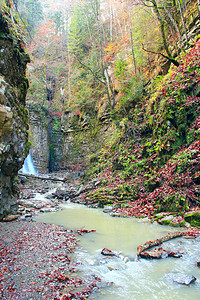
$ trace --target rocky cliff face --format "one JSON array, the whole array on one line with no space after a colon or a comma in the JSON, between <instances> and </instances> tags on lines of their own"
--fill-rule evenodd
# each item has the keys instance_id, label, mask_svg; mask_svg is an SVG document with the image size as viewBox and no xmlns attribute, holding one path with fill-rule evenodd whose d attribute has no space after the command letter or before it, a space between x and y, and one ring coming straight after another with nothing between
<instances>
[{"instance_id":1,"label":"rocky cliff face","mask_svg":"<svg viewBox=\"0 0 200 300\"><path fill-rule=\"evenodd\" d=\"M28 112L25 106L25 99L28 86L28 82L25 74L27 61L29 63L29 57L25 52L20 41L9 28L9 14L1 11L0 14L0 219L10 211L13 210L16 205L18 195L18 191L16 183L16 178L18 171L22 166L28 151Z\"/></svg>"},{"instance_id":2,"label":"rocky cliff face","mask_svg":"<svg viewBox=\"0 0 200 300\"><path fill-rule=\"evenodd\" d=\"M40 107L32 105L31 107L28 103L27 108L29 111L29 128L30 136L29 138L31 142L31 153L34 165L38 173L39 173L43 174L48 173L49 163L49 142L47 126L48 123L47 118L44 114Z\"/></svg>"}]
</instances>

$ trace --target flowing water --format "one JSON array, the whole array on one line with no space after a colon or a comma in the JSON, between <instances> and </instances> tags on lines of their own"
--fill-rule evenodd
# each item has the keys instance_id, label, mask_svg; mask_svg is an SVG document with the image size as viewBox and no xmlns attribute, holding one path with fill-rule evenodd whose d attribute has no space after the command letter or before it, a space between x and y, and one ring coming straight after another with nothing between
<instances>
[{"instance_id":1,"label":"flowing water","mask_svg":"<svg viewBox=\"0 0 200 300\"><path fill-rule=\"evenodd\" d=\"M128 218L114 218L104 213L99 209L93 209L80 205L70 203L63 205L64 210L54 213L43 214L38 216L37 220L64 226L71 229L94 229L97 231L80 236L80 249L78 249L76 254L77 258L80 263L79 271L85 276L93 274L101 278L103 282L112 283L94 294L88 299L103 300L128 300L126 299L137 300L141 299L148 300L154 299L195 300L200 299L200 269L196 265L196 261L200 260L200 238L193 240L188 240L180 238L164 243L164 248L168 247L173 250L184 249L185 253L182 258L169 258L157 260L144 260L136 261L135 258L138 245L150 240L153 240L176 230L173 228L154 224L140 223L138 219ZM187 287L174 282L172 277L179 273L184 273L188 275L193 275L197 278L196 282ZM100 254L103 247L122 253L121 258L117 257L108 258ZM125 262L124 256L129 258L129 262Z\"/></svg>"},{"instance_id":2,"label":"flowing water","mask_svg":"<svg viewBox=\"0 0 200 300\"><path fill-rule=\"evenodd\" d=\"M29 153L24 162L23 168L19 171L21 171L26 174L30 174L34 175L37 174L37 173L34 166L32 159L31 154Z\"/></svg>"}]
</instances>

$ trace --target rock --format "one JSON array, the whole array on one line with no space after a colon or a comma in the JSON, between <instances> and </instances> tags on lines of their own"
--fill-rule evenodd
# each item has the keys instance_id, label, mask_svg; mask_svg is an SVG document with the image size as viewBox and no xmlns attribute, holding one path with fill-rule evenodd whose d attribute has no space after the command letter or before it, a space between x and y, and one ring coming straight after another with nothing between
<instances>
[{"instance_id":1,"label":"rock","mask_svg":"<svg viewBox=\"0 0 200 300\"><path fill-rule=\"evenodd\" d=\"M20 218L20 220L26 220L27 218L31 218L32 216L32 214L30 213L29 213L22 215Z\"/></svg>"},{"instance_id":2,"label":"rock","mask_svg":"<svg viewBox=\"0 0 200 300\"><path fill-rule=\"evenodd\" d=\"M200 267L200 261L198 261L197 264L198 267Z\"/></svg>"},{"instance_id":3,"label":"rock","mask_svg":"<svg viewBox=\"0 0 200 300\"><path fill-rule=\"evenodd\" d=\"M117 254L112 251L106 248L103 248L101 252L102 255L109 256L117 256L115 255Z\"/></svg>"},{"instance_id":4,"label":"rock","mask_svg":"<svg viewBox=\"0 0 200 300\"><path fill-rule=\"evenodd\" d=\"M151 259L159 259L163 258L172 257L178 258L182 257L182 253L181 253L178 251L174 251L166 250L162 248L155 248L155 249L147 251L141 252L140 256L142 257L140 258Z\"/></svg>"},{"instance_id":5,"label":"rock","mask_svg":"<svg viewBox=\"0 0 200 300\"><path fill-rule=\"evenodd\" d=\"M17 213L18 212L20 214L21 214L25 211L25 207L18 207Z\"/></svg>"},{"instance_id":6,"label":"rock","mask_svg":"<svg viewBox=\"0 0 200 300\"><path fill-rule=\"evenodd\" d=\"M173 281L183 285L189 285L197 280L196 279L193 275L179 274L178 274L173 276Z\"/></svg>"},{"instance_id":7,"label":"rock","mask_svg":"<svg viewBox=\"0 0 200 300\"><path fill-rule=\"evenodd\" d=\"M126 263L130 261L128 257L126 257L121 254L119 254L118 257Z\"/></svg>"},{"instance_id":8,"label":"rock","mask_svg":"<svg viewBox=\"0 0 200 300\"><path fill-rule=\"evenodd\" d=\"M30 213L26 213L24 216L25 218L32 217L32 214Z\"/></svg>"},{"instance_id":9,"label":"rock","mask_svg":"<svg viewBox=\"0 0 200 300\"><path fill-rule=\"evenodd\" d=\"M193 212L189 212L184 215L185 221L190 223L190 225L196 227L200 227L200 211L195 211Z\"/></svg>"},{"instance_id":10,"label":"rock","mask_svg":"<svg viewBox=\"0 0 200 300\"><path fill-rule=\"evenodd\" d=\"M58 210L55 208L51 208L43 207L45 208L41 208L40 211L40 212L45 213L51 212L55 212Z\"/></svg>"},{"instance_id":11,"label":"rock","mask_svg":"<svg viewBox=\"0 0 200 300\"><path fill-rule=\"evenodd\" d=\"M158 213L153 216L155 217L159 217L157 218L162 217L168 215L168 213L164 212L160 212L162 213Z\"/></svg>"},{"instance_id":12,"label":"rock","mask_svg":"<svg viewBox=\"0 0 200 300\"><path fill-rule=\"evenodd\" d=\"M172 215L168 215L166 216L160 220L158 220L158 223L162 225L166 225L170 224L170 223L174 218L174 216Z\"/></svg>"},{"instance_id":13,"label":"rock","mask_svg":"<svg viewBox=\"0 0 200 300\"><path fill-rule=\"evenodd\" d=\"M82 236L83 235L86 233L96 232L96 230L92 230L83 229L75 231L78 232L76 233Z\"/></svg>"},{"instance_id":14,"label":"rock","mask_svg":"<svg viewBox=\"0 0 200 300\"><path fill-rule=\"evenodd\" d=\"M0 176L0 220L9 212L16 211L19 192L17 185L16 177L18 172L21 168L28 151L28 112L25 106L25 100L28 87L28 81L26 77L26 65L30 60L23 47L24 46L19 46L21 41L18 37L14 28L16 24L12 26L9 26L11 15L10 17L9 9L5 14L1 14L0 22L1 32L8 32L1 36L0 67L0 165L1 169Z\"/></svg>"},{"instance_id":15,"label":"rock","mask_svg":"<svg viewBox=\"0 0 200 300\"><path fill-rule=\"evenodd\" d=\"M148 218L140 218L138 221L138 223L151 223L151 220Z\"/></svg>"},{"instance_id":16,"label":"rock","mask_svg":"<svg viewBox=\"0 0 200 300\"><path fill-rule=\"evenodd\" d=\"M55 193L52 194L53 199L54 198L57 198L63 200L63 199L66 200L70 198L74 198L76 194L76 191L72 189L68 190L70 189L67 189L59 187L60 188L57 188Z\"/></svg>"},{"instance_id":17,"label":"rock","mask_svg":"<svg viewBox=\"0 0 200 300\"><path fill-rule=\"evenodd\" d=\"M121 217L122 215L122 213L120 212L112 212L111 211L110 216L115 217Z\"/></svg>"},{"instance_id":18,"label":"rock","mask_svg":"<svg viewBox=\"0 0 200 300\"><path fill-rule=\"evenodd\" d=\"M110 266L107 266L107 268L111 271L115 270L119 270L119 268Z\"/></svg>"},{"instance_id":19,"label":"rock","mask_svg":"<svg viewBox=\"0 0 200 300\"><path fill-rule=\"evenodd\" d=\"M191 227L190 223L187 222L186 221L184 226L187 228L190 228Z\"/></svg>"},{"instance_id":20,"label":"rock","mask_svg":"<svg viewBox=\"0 0 200 300\"><path fill-rule=\"evenodd\" d=\"M96 281L96 283L97 287L103 289L109 287L113 285L113 282L103 281L105 280L99 280L101 281Z\"/></svg>"},{"instance_id":21,"label":"rock","mask_svg":"<svg viewBox=\"0 0 200 300\"><path fill-rule=\"evenodd\" d=\"M124 257L123 259L125 263L129 262L130 261L128 257Z\"/></svg>"},{"instance_id":22,"label":"rock","mask_svg":"<svg viewBox=\"0 0 200 300\"><path fill-rule=\"evenodd\" d=\"M108 206L104 206L103 212L106 213L111 213L113 208L114 207Z\"/></svg>"},{"instance_id":23,"label":"rock","mask_svg":"<svg viewBox=\"0 0 200 300\"><path fill-rule=\"evenodd\" d=\"M15 220L18 219L19 215L10 215L4 218L3 219L4 222L10 222Z\"/></svg>"}]
</instances>

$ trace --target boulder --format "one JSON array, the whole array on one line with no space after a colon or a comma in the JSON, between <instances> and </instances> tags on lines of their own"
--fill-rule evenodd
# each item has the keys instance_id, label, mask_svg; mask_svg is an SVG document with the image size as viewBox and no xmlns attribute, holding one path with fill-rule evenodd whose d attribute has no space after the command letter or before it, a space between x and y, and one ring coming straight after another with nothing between
<instances>
[{"instance_id":1,"label":"boulder","mask_svg":"<svg viewBox=\"0 0 200 300\"><path fill-rule=\"evenodd\" d=\"M193 212L189 212L184 215L185 221L190 223L190 225L196 227L200 227L200 211L195 211Z\"/></svg>"},{"instance_id":2,"label":"boulder","mask_svg":"<svg viewBox=\"0 0 200 300\"><path fill-rule=\"evenodd\" d=\"M166 225L170 224L171 220L172 221L174 217L173 215L168 215L163 218L159 220L158 219L158 223L162 225Z\"/></svg>"},{"instance_id":3,"label":"boulder","mask_svg":"<svg viewBox=\"0 0 200 300\"><path fill-rule=\"evenodd\" d=\"M173 281L180 284L185 285L190 285L192 283L196 281L196 279L193 275L181 274L177 274L173 276Z\"/></svg>"}]
</instances>

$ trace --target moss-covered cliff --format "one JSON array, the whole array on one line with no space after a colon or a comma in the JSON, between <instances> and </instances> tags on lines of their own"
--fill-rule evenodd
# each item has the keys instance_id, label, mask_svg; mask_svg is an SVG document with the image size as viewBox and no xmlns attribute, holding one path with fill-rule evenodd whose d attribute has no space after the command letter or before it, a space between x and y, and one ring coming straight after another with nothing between
<instances>
[{"instance_id":1,"label":"moss-covered cliff","mask_svg":"<svg viewBox=\"0 0 200 300\"><path fill-rule=\"evenodd\" d=\"M10 8L5 2L1 4L0 19L0 192L0 219L10 211L13 210L16 205L18 195L18 191L16 183L16 178L18 171L22 166L28 151L28 112L25 106L25 99L28 86L28 81L26 77L26 64L30 61L29 56L25 53L21 36L18 34L17 21Z\"/></svg>"},{"instance_id":2,"label":"moss-covered cliff","mask_svg":"<svg viewBox=\"0 0 200 300\"><path fill-rule=\"evenodd\" d=\"M200 161L200 124L199 120L200 112L200 81L199 72L200 42L198 38L194 45L186 53L177 57L181 63L178 68L173 66L166 75L155 78L138 101L126 102L125 111L117 109L112 113L112 122L117 126L117 133L113 134L113 138L107 140L100 152L93 161L93 168L90 174L92 178L97 177L101 184L93 191L86 194L83 199L86 203L97 203L101 206L115 202L116 210L124 215L151 216L155 213L163 211L181 212L193 207L198 207L200 202L200 175L199 171Z\"/></svg>"}]
</instances>

